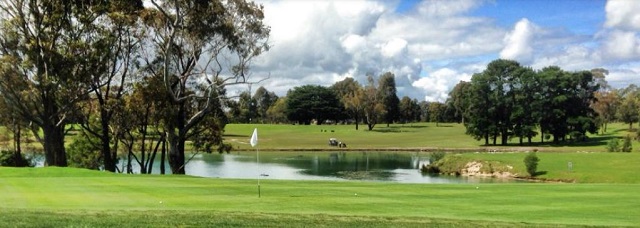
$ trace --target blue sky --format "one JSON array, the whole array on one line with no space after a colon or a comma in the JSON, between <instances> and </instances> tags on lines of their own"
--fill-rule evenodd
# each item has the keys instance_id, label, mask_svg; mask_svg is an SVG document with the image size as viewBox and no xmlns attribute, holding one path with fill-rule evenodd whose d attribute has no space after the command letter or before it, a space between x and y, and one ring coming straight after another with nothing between
<instances>
[{"instance_id":1,"label":"blue sky","mask_svg":"<svg viewBox=\"0 0 640 228\"><path fill-rule=\"evenodd\" d=\"M548 0L502 0L486 4L471 12L471 15L485 17L495 18L498 25L507 27L512 25L524 17L542 26L564 28L569 30L578 34L592 34L598 31L605 19L605 7L606 1L600 0L559 0L554 1Z\"/></svg>"},{"instance_id":2,"label":"blue sky","mask_svg":"<svg viewBox=\"0 0 640 228\"><path fill-rule=\"evenodd\" d=\"M266 0L258 2L265 6L265 22L273 29L269 40L273 49L256 59L252 70L255 78L270 77L259 85L282 96L292 87L310 84L329 86L347 77L352 77L364 85L367 73L379 75L389 71L395 74L399 97L408 96L419 100L444 101L450 89L461 80L469 80L473 73L481 72L490 61L499 58L513 59L536 70L553 64L570 71L602 67L611 71L606 80L616 87L624 87L631 83L640 84L640 13L640 1L630 0L567 0L555 1L533 0L337 0L315 1Z\"/></svg>"}]
</instances>

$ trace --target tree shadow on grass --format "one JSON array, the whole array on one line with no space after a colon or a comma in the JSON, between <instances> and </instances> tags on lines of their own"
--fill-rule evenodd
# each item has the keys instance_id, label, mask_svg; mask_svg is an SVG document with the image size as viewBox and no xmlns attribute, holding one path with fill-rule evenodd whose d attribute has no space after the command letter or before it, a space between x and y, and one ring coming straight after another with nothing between
<instances>
[{"instance_id":1,"label":"tree shadow on grass","mask_svg":"<svg viewBox=\"0 0 640 228\"><path fill-rule=\"evenodd\" d=\"M397 128L391 127L387 128L375 128L370 131L384 133L399 133L403 132L402 130Z\"/></svg>"},{"instance_id":2,"label":"tree shadow on grass","mask_svg":"<svg viewBox=\"0 0 640 228\"><path fill-rule=\"evenodd\" d=\"M538 176L545 175L549 172L546 171L537 171L534 175L534 176Z\"/></svg>"},{"instance_id":3,"label":"tree shadow on grass","mask_svg":"<svg viewBox=\"0 0 640 228\"><path fill-rule=\"evenodd\" d=\"M606 146L608 142L612 139L617 138L622 138L617 136L611 135L601 136L589 138L583 141L571 141L559 142L555 143L552 141L538 142L527 143L525 138L523 144L519 143L517 138L511 140L508 144L504 145L500 145L500 141L498 138L498 144L494 145L493 144L485 145L481 145L484 147L515 147L513 146L520 147L550 147L554 148L561 147L593 147L602 146L602 147Z\"/></svg>"},{"instance_id":4,"label":"tree shadow on grass","mask_svg":"<svg viewBox=\"0 0 640 228\"><path fill-rule=\"evenodd\" d=\"M250 137L250 135L236 134L225 134L222 136L229 137Z\"/></svg>"}]
</instances>

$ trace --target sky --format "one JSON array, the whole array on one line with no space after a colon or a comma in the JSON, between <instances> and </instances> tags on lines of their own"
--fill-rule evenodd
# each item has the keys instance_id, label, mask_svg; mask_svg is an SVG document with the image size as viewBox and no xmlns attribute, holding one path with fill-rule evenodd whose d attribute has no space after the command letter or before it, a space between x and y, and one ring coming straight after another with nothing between
<instances>
[{"instance_id":1,"label":"sky","mask_svg":"<svg viewBox=\"0 0 640 228\"><path fill-rule=\"evenodd\" d=\"M488 63L499 58L516 60L523 65L538 69L548 66L558 66L568 71L589 70L595 68L606 68L610 73L606 79L613 87L620 88L633 83L640 84L640 2L636 0L443 0L392 0L382 1L344 0L333 1L289 0L258 0L264 7L265 23L272 28L269 40L272 49L255 59L251 67L253 80L269 78L251 87L254 91L261 85L280 96L285 96L287 91L297 86L308 85L330 86L350 76L364 86L367 73L379 76L386 72L394 73L399 97L407 96L422 101L445 101L450 90L461 80L470 81L472 74L482 72ZM246 86L235 90L249 90Z\"/></svg>"}]
</instances>

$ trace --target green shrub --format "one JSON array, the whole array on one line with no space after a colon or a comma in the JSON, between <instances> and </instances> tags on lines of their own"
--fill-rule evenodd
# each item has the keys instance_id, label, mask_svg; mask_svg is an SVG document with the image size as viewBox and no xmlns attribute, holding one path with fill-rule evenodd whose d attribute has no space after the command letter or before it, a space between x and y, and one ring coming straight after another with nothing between
<instances>
[{"instance_id":1,"label":"green shrub","mask_svg":"<svg viewBox=\"0 0 640 228\"><path fill-rule=\"evenodd\" d=\"M0 166L21 167L30 167L34 166L32 160L26 157L22 154L18 154L13 151L1 151L0 154Z\"/></svg>"},{"instance_id":2,"label":"green shrub","mask_svg":"<svg viewBox=\"0 0 640 228\"><path fill-rule=\"evenodd\" d=\"M69 146L67 150L67 154L69 165L70 167L84 168L97 170L101 168L102 162L102 157L100 152L100 148L95 144L90 141L87 137L81 136L76 138Z\"/></svg>"},{"instance_id":3,"label":"green shrub","mask_svg":"<svg viewBox=\"0 0 640 228\"><path fill-rule=\"evenodd\" d=\"M539 160L539 159L536 154L537 153L528 153L526 157L525 156L524 161L527 171L530 175L532 177L536 176L537 172L537 167Z\"/></svg>"},{"instance_id":4,"label":"green shrub","mask_svg":"<svg viewBox=\"0 0 640 228\"><path fill-rule=\"evenodd\" d=\"M431 153L429 160L431 164L435 163L445 157L445 152L439 151L437 152L435 152Z\"/></svg>"},{"instance_id":5,"label":"green shrub","mask_svg":"<svg viewBox=\"0 0 640 228\"><path fill-rule=\"evenodd\" d=\"M217 150L219 151L217 152L221 154L225 152L226 152L228 155L233 148L233 146L229 143L223 143L221 144L220 144Z\"/></svg>"},{"instance_id":6,"label":"green shrub","mask_svg":"<svg viewBox=\"0 0 640 228\"><path fill-rule=\"evenodd\" d=\"M607 143L606 148L608 152L619 152L620 150L619 139L615 138L613 138Z\"/></svg>"},{"instance_id":7,"label":"green shrub","mask_svg":"<svg viewBox=\"0 0 640 228\"><path fill-rule=\"evenodd\" d=\"M429 164L427 165L423 165L420 169L422 173L431 174L439 174L440 172L440 171L439 167L433 164Z\"/></svg>"},{"instance_id":8,"label":"green shrub","mask_svg":"<svg viewBox=\"0 0 640 228\"><path fill-rule=\"evenodd\" d=\"M632 150L632 141L631 136L628 136L624 138L623 144L621 150L623 152L631 152Z\"/></svg>"}]
</instances>

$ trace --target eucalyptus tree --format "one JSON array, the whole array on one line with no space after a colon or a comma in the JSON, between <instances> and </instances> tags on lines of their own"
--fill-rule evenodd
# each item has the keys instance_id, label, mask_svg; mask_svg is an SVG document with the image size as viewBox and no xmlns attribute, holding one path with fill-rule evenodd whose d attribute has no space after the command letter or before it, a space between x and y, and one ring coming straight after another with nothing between
<instances>
[{"instance_id":1,"label":"eucalyptus tree","mask_svg":"<svg viewBox=\"0 0 640 228\"><path fill-rule=\"evenodd\" d=\"M400 99L399 108L400 120L402 123L413 122L417 120L419 115L419 108L418 103L416 99L412 99L407 96L403 96L401 100Z\"/></svg>"},{"instance_id":2,"label":"eucalyptus tree","mask_svg":"<svg viewBox=\"0 0 640 228\"><path fill-rule=\"evenodd\" d=\"M440 102L431 102L429 105L430 121L436 123L436 127L438 127L440 122L444 121L446 109L446 105Z\"/></svg>"},{"instance_id":3,"label":"eucalyptus tree","mask_svg":"<svg viewBox=\"0 0 640 228\"><path fill-rule=\"evenodd\" d=\"M109 9L108 2L96 1L16 0L0 2L0 25L3 32L0 35L0 52L3 71L0 87L4 99L28 121L32 123L34 134L43 145L45 156L45 165L66 166L67 162L64 141L66 126L72 113L72 108L78 102L88 97L90 74L104 70L103 58L108 38L101 35L97 30ZM26 87L14 86L21 83Z\"/></svg>"},{"instance_id":4,"label":"eucalyptus tree","mask_svg":"<svg viewBox=\"0 0 640 228\"><path fill-rule=\"evenodd\" d=\"M455 109L458 115L461 119L460 120L464 125L465 121L465 115L468 115L468 110L470 106L471 86L471 82L461 81L455 85L453 89L449 93L449 97L447 103L450 103Z\"/></svg>"},{"instance_id":5,"label":"eucalyptus tree","mask_svg":"<svg viewBox=\"0 0 640 228\"><path fill-rule=\"evenodd\" d=\"M267 111L267 118L270 123L282 123L287 122L286 111L286 97L279 97L275 102L273 105L271 105Z\"/></svg>"},{"instance_id":6,"label":"eucalyptus tree","mask_svg":"<svg viewBox=\"0 0 640 228\"><path fill-rule=\"evenodd\" d=\"M114 113L113 120L111 126L115 143L114 148L118 148L119 143L123 144L123 149L118 149L126 155L126 167L122 168L121 172L134 173L132 162L138 163L139 173L143 174L147 174L152 172L154 162L158 151L158 147L162 145L160 164L161 174L165 174L165 162L166 154L165 150L166 134L162 120L166 118L166 108L170 106L170 101L160 77L153 77L149 76L143 78L132 85L132 91L125 96L121 105L116 107L120 109Z\"/></svg>"},{"instance_id":7,"label":"eucalyptus tree","mask_svg":"<svg viewBox=\"0 0 640 228\"><path fill-rule=\"evenodd\" d=\"M89 100L79 104L86 107L79 109L84 111L78 120L86 133L86 136L98 139L94 140L99 148L104 170L116 172L117 150L112 130L112 121L117 111L123 111L123 98L129 87L128 81L140 80L132 78L136 75L138 64L140 47L144 30L139 17L144 11L142 0L130 1L121 0L119 1L111 1L111 5L104 4L108 10L95 26L95 37L100 37L102 41L99 61L94 64L94 70L87 76L90 80L88 85L92 93Z\"/></svg>"},{"instance_id":8,"label":"eucalyptus tree","mask_svg":"<svg viewBox=\"0 0 640 228\"><path fill-rule=\"evenodd\" d=\"M255 103L256 115L263 124L267 118L267 112L270 107L275 103L278 98L278 96L273 92L269 91L265 88L262 86L257 89L252 98L252 99Z\"/></svg>"},{"instance_id":9,"label":"eucalyptus tree","mask_svg":"<svg viewBox=\"0 0 640 228\"><path fill-rule=\"evenodd\" d=\"M602 126L602 130L605 134L607 131L607 127L608 123L614 121L616 117L616 112L620 104L620 97L617 90L605 91L601 90L594 93L595 100L591 105L594 110L598 113L598 117L600 120L600 125Z\"/></svg>"},{"instance_id":10,"label":"eucalyptus tree","mask_svg":"<svg viewBox=\"0 0 640 228\"><path fill-rule=\"evenodd\" d=\"M362 104L362 98L363 94L362 87L354 78L348 77L343 80L336 83L330 87L336 94L340 99L346 110L349 117L354 118L355 126L356 130L358 130L363 107Z\"/></svg>"},{"instance_id":11,"label":"eucalyptus tree","mask_svg":"<svg viewBox=\"0 0 640 228\"><path fill-rule=\"evenodd\" d=\"M11 159L14 164L21 160L23 157L22 150L22 146L23 136L27 135L28 131L24 131L28 128L29 123L25 121L25 119L21 117L19 113L14 110L12 106L8 105L5 99L0 99L0 125L4 126L6 130L3 132L12 136L13 149L11 152L12 157Z\"/></svg>"},{"instance_id":12,"label":"eucalyptus tree","mask_svg":"<svg viewBox=\"0 0 640 228\"><path fill-rule=\"evenodd\" d=\"M387 72L380 76L378 84L378 91L382 100L385 110L384 119L388 127L390 123L392 123L398 119L399 115L399 99L396 94L397 92L395 80L395 76L392 72Z\"/></svg>"},{"instance_id":13,"label":"eucalyptus tree","mask_svg":"<svg viewBox=\"0 0 640 228\"><path fill-rule=\"evenodd\" d=\"M367 76L368 84L364 88L362 94L359 98L361 98L365 123L366 123L369 131L373 130L376 124L380 122L384 118L386 114L386 110L384 106L383 99L380 92L378 91L375 80L372 74Z\"/></svg>"},{"instance_id":14,"label":"eucalyptus tree","mask_svg":"<svg viewBox=\"0 0 640 228\"><path fill-rule=\"evenodd\" d=\"M633 123L640 121L640 100L639 96L640 94L636 91L632 91L630 92L626 92L620 102L617 113L618 119L623 122L629 124L629 130L633 129Z\"/></svg>"},{"instance_id":15,"label":"eucalyptus tree","mask_svg":"<svg viewBox=\"0 0 640 228\"><path fill-rule=\"evenodd\" d=\"M249 66L253 58L268 50L267 40L270 30L263 22L263 6L243 0L232 0L228 1L214 0L195 1L185 0L171 0L167 1L151 0L152 9L144 18L151 29L150 34L154 50L147 59L149 70L163 78L163 83L169 95L172 107L166 109L168 113L165 123L169 145L169 163L174 174L185 174L185 144L191 131L216 109L212 106L221 104L220 99L225 99L220 92L220 88L230 85L246 83L250 82ZM198 109L188 113L190 107ZM197 90L193 87L203 88Z\"/></svg>"}]
</instances>

